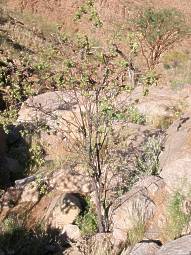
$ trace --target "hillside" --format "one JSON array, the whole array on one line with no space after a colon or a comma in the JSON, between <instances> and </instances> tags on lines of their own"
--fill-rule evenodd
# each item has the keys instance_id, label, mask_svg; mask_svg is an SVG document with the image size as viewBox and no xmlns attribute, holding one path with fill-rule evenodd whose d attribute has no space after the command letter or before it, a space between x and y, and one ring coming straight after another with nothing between
<instances>
[{"instance_id":1,"label":"hillside","mask_svg":"<svg viewBox=\"0 0 191 255\"><path fill-rule=\"evenodd\" d=\"M191 255L191 169L191 53L190 49L191 9L191 1L151 0L101 0L95 1L69 0L30 0L2 0L0 4L0 255L176 255Z\"/></svg>"},{"instance_id":2,"label":"hillside","mask_svg":"<svg viewBox=\"0 0 191 255\"><path fill-rule=\"evenodd\" d=\"M129 12L130 13L138 8L152 6L160 8L167 8L165 7L175 8L179 10L186 15L186 16L190 21L191 11L191 4L189 0L184 0L180 2L179 0L161 0L160 2L156 0L142 0L144 1L136 0L121 0L117 1L113 0L108 1L106 0L96 0L96 6L102 19L107 25L122 21L129 16ZM51 20L63 23L64 28L75 28L76 26L73 21L73 18L77 10L85 1L81 0L75 1L76 0L66 1L58 1L52 0L48 1L38 0L33 0L29 2L24 0L13 0L7 1L7 5L12 9L22 10L25 11L29 10L33 13L42 15Z\"/></svg>"}]
</instances>

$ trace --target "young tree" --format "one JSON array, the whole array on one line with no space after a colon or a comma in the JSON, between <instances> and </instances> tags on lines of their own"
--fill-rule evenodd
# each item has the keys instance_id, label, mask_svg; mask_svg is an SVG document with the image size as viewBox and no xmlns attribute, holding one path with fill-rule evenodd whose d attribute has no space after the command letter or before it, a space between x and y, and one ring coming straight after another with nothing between
<instances>
[{"instance_id":1,"label":"young tree","mask_svg":"<svg viewBox=\"0 0 191 255\"><path fill-rule=\"evenodd\" d=\"M107 181L106 165L109 159L108 147L109 145L109 137L112 127L112 120L119 117L115 105L115 99L121 91L126 80L120 78L126 71L125 69L117 67L112 56L102 50L98 52L92 50L89 45L87 50L84 52L83 57L80 53L80 59L70 62L65 72L66 79L64 83L69 85L68 90L72 92L77 103L75 110L71 110L73 116L73 120L64 120L67 127L64 132L69 145L69 150L77 152L84 164L94 191L95 197L96 211L98 222L99 232L104 232L108 230L107 213ZM75 142L71 143L72 139Z\"/></svg>"},{"instance_id":2,"label":"young tree","mask_svg":"<svg viewBox=\"0 0 191 255\"><path fill-rule=\"evenodd\" d=\"M108 221L107 214L109 205L107 200L108 192L108 172L107 165L110 159L109 146L112 130L112 121L120 118L120 114L117 108L115 99L121 92L126 84L128 71L126 66L117 65L121 56L115 54L115 56L101 48L96 48L92 47L87 37L85 37L82 43L78 44L77 46L73 44L73 55L69 59L65 59L65 63L62 75L60 79L60 85L59 90L62 90L67 99L61 98L63 105L69 105L69 112L60 116L49 116L56 122L60 123L56 128L58 132L62 134L65 139L66 150L74 155L77 155L77 163L83 164L83 168L88 175L90 184L93 188L95 201L95 207L97 216L99 232L104 232L108 230ZM39 105L38 111L44 111ZM70 97L71 104L68 104L68 97ZM63 51L63 44L61 48Z\"/></svg>"},{"instance_id":3,"label":"young tree","mask_svg":"<svg viewBox=\"0 0 191 255\"><path fill-rule=\"evenodd\" d=\"M149 8L140 12L139 12L137 17L133 19L131 24L140 44L142 54L146 62L147 68L152 71L159 63L161 57L163 53L167 51L175 45L175 43L182 41L187 36L190 34L190 30L186 22L184 16L180 12L175 9L161 9L157 10L153 8Z\"/></svg>"}]
</instances>

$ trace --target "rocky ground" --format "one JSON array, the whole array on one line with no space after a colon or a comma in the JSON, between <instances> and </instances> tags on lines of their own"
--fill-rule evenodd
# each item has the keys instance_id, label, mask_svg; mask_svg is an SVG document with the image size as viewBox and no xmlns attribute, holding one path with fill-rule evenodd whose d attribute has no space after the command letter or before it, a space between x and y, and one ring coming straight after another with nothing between
<instances>
[{"instance_id":1,"label":"rocky ground","mask_svg":"<svg viewBox=\"0 0 191 255\"><path fill-rule=\"evenodd\" d=\"M54 254L87 255L191 255L191 203L190 188L191 176L190 172L191 154L191 90L189 79L174 87L172 85L172 73L165 72L170 76L166 85L162 83L167 79L161 79L158 84L150 87L148 95L144 95L144 84L138 83L130 90L126 88L119 93L112 102L116 112L112 112L107 104L104 110L111 118L111 131L108 136L107 148L101 152L109 158L103 168L99 185L101 192L107 194L107 231L99 234L96 210L96 195L91 176L87 171L85 157L78 151L67 150L75 147L81 136L80 130L86 106L84 99L84 93L78 94L80 90L73 90L62 85L73 82L75 78L80 79L79 73L69 73L67 68L75 68L72 61L77 61L80 55L80 68L84 63L84 52L89 50L87 41L81 40L79 44L67 38L59 31L55 32L55 27L49 27L50 31L39 28L33 21L32 26L22 14L2 10L0 21L1 25L0 32L1 47L0 51L1 83L0 94L1 98L0 141L0 255ZM52 2L32 1L30 3L13 1L12 8L19 7L31 9L39 15L46 10L46 15L56 16ZM64 11L62 15L73 12L78 1L70 2L63 6L62 1L56 1L57 10ZM107 25L111 15L106 12L108 1L97 1L96 5ZM120 76L121 67L117 69L117 79L113 68L115 59L112 54L112 80L122 81L123 88L128 75ZM91 83L95 84L103 70L100 64L95 66L99 70L95 75L93 66L88 65L86 72L93 73ZM130 9L123 7L123 1L112 1L113 5L120 9L119 15L122 20ZM70 22L70 15L61 29ZM189 53L185 65L189 66ZM75 125L68 127L67 123L78 123ZM70 132L70 136L66 136L66 127ZM182 65L178 71L178 76L183 70ZM174 1L172 6L181 7ZM97 113L93 109L93 116ZM81 75L83 70L79 69Z\"/></svg>"}]
</instances>

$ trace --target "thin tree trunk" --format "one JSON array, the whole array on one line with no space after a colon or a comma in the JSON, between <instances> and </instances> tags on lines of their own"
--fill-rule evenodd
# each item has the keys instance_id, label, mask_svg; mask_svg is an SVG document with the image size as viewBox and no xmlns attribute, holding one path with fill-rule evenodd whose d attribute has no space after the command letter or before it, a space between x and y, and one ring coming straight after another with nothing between
<instances>
[{"instance_id":1,"label":"thin tree trunk","mask_svg":"<svg viewBox=\"0 0 191 255\"><path fill-rule=\"evenodd\" d=\"M96 212L97 216L98 224L99 233L103 233L105 232L105 228L103 222L102 211L100 198L100 194L98 189L96 181L93 176L92 180L94 188L95 194L95 198Z\"/></svg>"}]
</instances>

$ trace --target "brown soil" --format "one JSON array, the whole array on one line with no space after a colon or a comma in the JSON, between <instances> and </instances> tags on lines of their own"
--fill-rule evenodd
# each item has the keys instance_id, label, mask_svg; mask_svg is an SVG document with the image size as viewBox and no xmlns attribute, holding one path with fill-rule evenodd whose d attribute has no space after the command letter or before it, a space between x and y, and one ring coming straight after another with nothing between
<instances>
[{"instance_id":1,"label":"brown soil","mask_svg":"<svg viewBox=\"0 0 191 255\"><path fill-rule=\"evenodd\" d=\"M75 22L74 20L75 14L78 9L86 0L19 0L6 0L7 6L10 9L20 11L30 15L30 13L37 15L36 17L43 17L49 21L59 23L62 30L63 31L71 34L79 32L82 33L85 31L87 35L91 37L95 42L99 43L103 41L107 43L108 39L112 33L112 35L120 29L122 23L136 10L144 8L150 6L154 6L157 8L163 8L167 7L176 8L185 14L186 19L191 23L191 1L189 0L145 0L95 0L96 8L103 23L103 27L101 30L97 29L89 22L87 16L86 18L82 18L81 22ZM189 40L184 43L184 48L189 48L190 40Z\"/></svg>"},{"instance_id":2,"label":"brown soil","mask_svg":"<svg viewBox=\"0 0 191 255\"><path fill-rule=\"evenodd\" d=\"M128 16L133 9L149 6L154 6L158 8L170 7L179 9L181 11L190 19L191 13L191 0L159 0L161 1L155 0L96 0L95 3L103 21L108 24L112 25L111 24L116 21L121 21ZM33 13L43 15L49 19L63 23L63 25L70 28L76 25L73 20L76 11L82 4L86 0L30 0L32 1L24 0L7 0L7 5L13 9L24 11L29 10Z\"/></svg>"}]
</instances>

